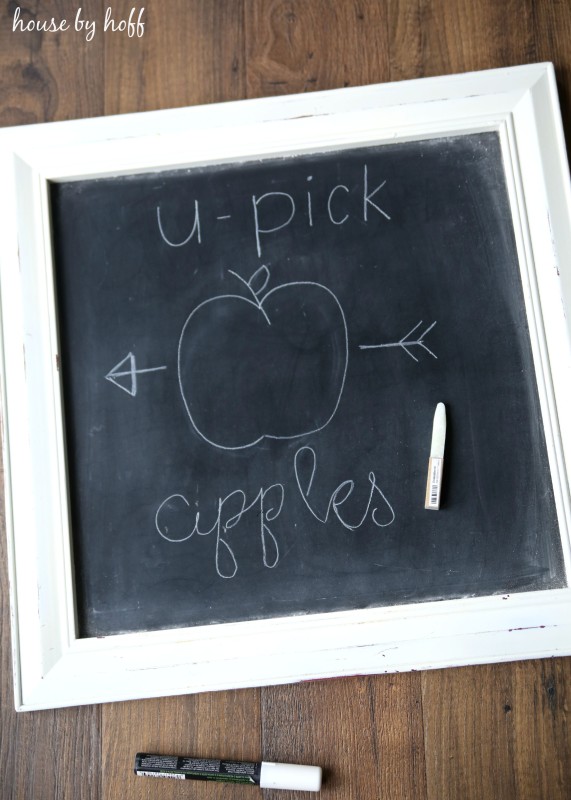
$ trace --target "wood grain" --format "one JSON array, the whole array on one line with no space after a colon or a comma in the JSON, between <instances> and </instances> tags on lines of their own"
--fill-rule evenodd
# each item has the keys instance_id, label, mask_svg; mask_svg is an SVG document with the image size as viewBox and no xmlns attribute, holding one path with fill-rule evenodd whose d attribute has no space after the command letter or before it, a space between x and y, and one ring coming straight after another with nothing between
<instances>
[{"instance_id":1,"label":"wood grain","mask_svg":"<svg viewBox=\"0 0 571 800\"><path fill-rule=\"evenodd\" d=\"M13 711L5 537L3 529L0 544L0 800L128 800L132 798L254 798L255 789L194 782L188 791L174 782L137 778L131 773L136 750L289 760L320 764L326 769L322 797L344 800L473 800L563 800L571 795L571 739L569 728L571 658L397 675L352 678L262 689L153 700L18 715ZM571 6L567 0L338 0L166 0L145 5L145 34L140 39L100 31L90 43L76 31L53 35L11 31L16 1L0 5L0 126L313 90L550 60L555 62L567 140L571 142ZM74 17L79 5L68 0L30 1L22 6L25 19ZM83 15L102 24L106 4L99 0L82 0ZM117 19L142 5L126 0L110 4ZM302 798L302 793L265 791L266 800Z\"/></svg>"},{"instance_id":2,"label":"wood grain","mask_svg":"<svg viewBox=\"0 0 571 800\"><path fill-rule=\"evenodd\" d=\"M461 72L527 63L536 60L533 23L534 0L498 3L463 0L415 0L403 3L398 0L389 0L390 76L395 80Z\"/></svg>"},{"instance_id":3,"label":"wood grain","mask_svg":"<svg viewBox=\"0 0 571 800\"><path fill-rule=\"evenodd\" d=\"M424 673L422 678L428 797L447 799L514 798L525 800L562 800L568 796L571 784L570 739L568 728L569 690L571 683L571 659L555 659L546 661L484 666Z\"/></svg>"},{"instance_id":4,"label":"wood grain","mask_svg":"<svg viewBox=\"0 0 571 800\"><path fill-rule=\"evenodd\" d=\"M106 33L105 73L108 78L105 85L105 112L112 114L240 99L245 96L244 37L242 3L231 0L166 0L160 3L146 4L144 18L145 29L143 37L125 40L125 33ZM128 18L133 5L132 0L119 0L112 6L115 19Z\"/></svg>"},{"instance_id":5,"label":"wood grain","mask_svg":"<svg viewBox=\"0 0 571 800\"><path fill-rule=\"evenodd\" d=\"M0 125L14 125L99 115L103 113L104 82L103 67L104 40L101 36L88 43L83 33L72 30L77 10L74 4L64 0L48 4L32 0L22 6L20 20L25 26L32 22L47 22L53 17L58 24L65 19L72 26L70 30L51 34L39 31L13 30L15 10L21 5L15 2L4 2L0 7ZM80 5L85 18L98 19L102 16L103 0L87 0Z\"/></svg>"},{"instance_id":6,"label":"wood grain","mask_svg":"<svg viewBox=\"0 0 571 800\"><path fill-rule=\"evenodd\" d=\"M312 682L291 686L264 688L262 692L262 713L264 757L268 760L321 765L324 772L322 797L349 800L378 797L388 800L409 797L419 800L426 798L420 674L411 673L406 675L379 676ZM303 800L303 792L266 792L266 800Z\"/></svg>"},{"instance_id":7,"label":"wood grain","mask_svg":"<svg viewBox=\"0 0 571 800\"><path fill-rule=\"evenodd\" d=\"M246 48L248 97L287 94L379 82L388 80L389 70L385 3L381 0L349 0L345 2L308 2L301 0L252 0L246 3Z\"/></svg>"},{"instance_id":8,"label":"wood grain","mask_svg":"<svg viewBox=\"0 0 571 800\"><path fill-rule=\"evenodd\" d=\"M537 59L541 61L550 61L554 63L556 70L557 82L562 114L566 136L568 156L571 152L571 15L569 8L569 3L564 0L541 0L534 4L534 11L535 47Z\"/></svg>"}]
</instances>

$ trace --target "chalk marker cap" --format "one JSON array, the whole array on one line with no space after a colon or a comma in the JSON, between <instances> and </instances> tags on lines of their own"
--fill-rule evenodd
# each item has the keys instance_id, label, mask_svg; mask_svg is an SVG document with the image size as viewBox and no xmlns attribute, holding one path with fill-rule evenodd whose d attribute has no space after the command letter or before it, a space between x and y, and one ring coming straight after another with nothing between
<instances>
[{"instance_id":1,"label":"chalk marker cap","mask_svg":"<svg viewBox=\"0 0 571 800\"><path fill-rule=\"evenodd\" d=\"M263 761L261 765L260 788L269 788L305 791L320 791L322 778L322 767L314 766L276 763Z\"/></svg>"}]
</instances>

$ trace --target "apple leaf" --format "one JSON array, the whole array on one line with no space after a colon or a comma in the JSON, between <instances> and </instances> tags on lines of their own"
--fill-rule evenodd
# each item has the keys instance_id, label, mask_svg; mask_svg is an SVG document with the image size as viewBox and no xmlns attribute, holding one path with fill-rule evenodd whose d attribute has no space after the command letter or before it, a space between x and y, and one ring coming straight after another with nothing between
<instances>
[{"instance_id":1,"label":"apple leaf","mask_svg":"<svg viewBox=\"0 0 571 800\"><path fill-rule=\"evenodd\" d=\"M248 285L257 298L265 289L270 279L270 271L264 264L253 273L248 282Z\"/></svg>"}]
</instances>

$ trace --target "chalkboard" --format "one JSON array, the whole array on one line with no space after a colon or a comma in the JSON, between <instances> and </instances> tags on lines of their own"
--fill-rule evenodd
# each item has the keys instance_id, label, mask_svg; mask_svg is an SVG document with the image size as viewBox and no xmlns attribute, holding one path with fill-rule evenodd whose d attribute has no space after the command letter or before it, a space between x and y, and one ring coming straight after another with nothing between
<instances>
[{"instance_id":1,"label":"chalkboard","mask_svg":"<svg viewBox=\"0 0 571 800\"><path fill-rule=\"evenodd\" d=\"M50 189L79 635L90 636L553 588L566 586L556 511L498 133L484 132L441 138L52 184ZM445 402L448 415L444 495L440 512L423 510L433 413L437 402Z\"/></svg>"}]
</instances>

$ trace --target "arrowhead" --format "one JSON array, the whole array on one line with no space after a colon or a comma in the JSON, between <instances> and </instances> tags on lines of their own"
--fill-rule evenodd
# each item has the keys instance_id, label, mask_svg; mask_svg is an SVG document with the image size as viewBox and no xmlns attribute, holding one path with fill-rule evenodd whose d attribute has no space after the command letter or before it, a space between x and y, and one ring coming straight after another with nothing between
<instances>
[{"instance_id":1,"label":"arrowhead","mask_svg":"<svg viewBox=\"0 0 571 800\"><path fill-rule=\"evenodd\" d=\"M108 380L113 383L131 396L136 396L137 390L137 376L135 356L130 353L113 367L105 377ZM121 369L128 363L128 369Z\"/></svg>"}]
</instances>

